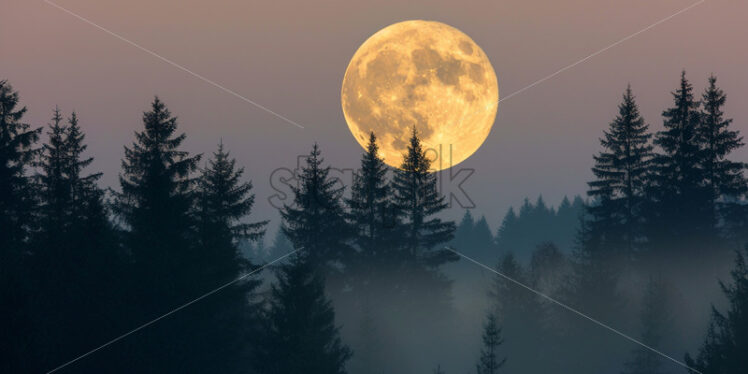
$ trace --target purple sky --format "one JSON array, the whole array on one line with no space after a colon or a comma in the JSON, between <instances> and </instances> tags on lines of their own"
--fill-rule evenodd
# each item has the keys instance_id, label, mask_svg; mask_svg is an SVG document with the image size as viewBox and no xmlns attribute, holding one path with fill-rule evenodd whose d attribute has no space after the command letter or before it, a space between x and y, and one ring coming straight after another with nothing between
<instances>
[{"instance_id":1,"label":"purple sky","mask_svg":"<svg viewBox=\"0 0 748 374\"><path fill-rule=\"evenodd\" d=\"M200 1L128 0L54 0L57 4L305 126L297 128L39 0L4 0L0 17L0 79L8 79L20 93L22 102L30 109L26 120L35 125L46 124L56 104L66 113L77 110L95 161L92 170L104 171L104 183L115 187L124 145L130 143L154 94L158 94L180 121L181 130L187 132L186 148L193 152L211 152L221 137L256 185L258 216L277 219L267 199L274 193L268 181L274 168L294 168L297 154L306 154L314 141L319 142L328 161L340 168L357 166L361 150L347 129L340 107L340 87L345 68L358 46L370 35L389 24L408 19L437 20L451 25L470 35L487 53L496 71L502 98L548 75L693 4L696 0L449 1L306 2L280 0L255 4L234 0ZM623 89L630 82L645 117L655 131L661 128L661 111L672 101L669 94L676 86L681 69L686 69L700 95L709 73L714 72L728 95L727 112L738 129L747 133L748 51L746 47L748 3L744 0L709 0L501 103L494 128L480 150L460 166L476 170L463 187L495 229L507 206L520 204L522 197L542 195L555 206L565 194L582 194L601 132L613 117ZM748 150L736 152L733 158L748 162ZM454 207L450 215L459 216L463 210Z\"/></svg>"}]
</instances>

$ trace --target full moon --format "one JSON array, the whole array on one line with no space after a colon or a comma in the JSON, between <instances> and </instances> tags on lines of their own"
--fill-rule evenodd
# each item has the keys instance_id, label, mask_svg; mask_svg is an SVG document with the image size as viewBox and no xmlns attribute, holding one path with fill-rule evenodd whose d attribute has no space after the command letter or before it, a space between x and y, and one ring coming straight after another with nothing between
<instances>
[{"instance_id":1,"label":"full moon","mask_svg":"<svg viewBox=\"0 0 748 374\"><path fill-rule=\"evenodd\" d=\"M377 136L380 149L380 155L389 166L397 167L401 165L408 141L415 126L435 170L445 169L464 161L477 150L488 136L496 115L499 95L497 80L493 67L483 50L468 36L455 28L439 22L411 20L393 24L375 33L360 46L349 63L343 79L341 97L343 112L351 133L363 148L368 143L370 131Z\"/></svg>"}]
</instances>

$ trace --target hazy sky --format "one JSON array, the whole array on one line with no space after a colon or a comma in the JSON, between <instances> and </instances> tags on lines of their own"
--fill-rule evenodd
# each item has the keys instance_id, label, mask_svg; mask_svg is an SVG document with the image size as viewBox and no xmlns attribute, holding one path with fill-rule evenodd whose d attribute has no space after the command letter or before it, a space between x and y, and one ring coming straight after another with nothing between
<instances>
[{"instance_id":1,"label":"hazy sky","mask_svg":"<svg viewBox=\"0 0 748 374\"><path fill-rule=\"evenodd\" d=\"M35 125L46 125L56 104L66 113L77 110L95 161L91 169L105 172L103 182L115 187L124 145L133 142L133 132L142 128L141 117L156 93L179 118L181 130L187 132L186 148L193 152L211 152L221 138L255 183L258 216L277 218L267 199L274 193L268 181L274 168L294 168L297 155L307 153L313 141L319 143L327 160L338 168L357 166L361 150L345 124L340 105L340 88L345 68L358 46L370 35L389 24L408 19L437 20L458 28L473 38L493 61L502 98L692 4L694 0L621 0L391 1L274 1L270 2L158 0L51 0L81 16L277 112L305 126L297 128L39 0L2 0L0 19L0 79L8 79L20 93L22 102L30 109L26 120ZM709 0L501 103L493 130L479 151L459 167L474 168L476 173L462 186L494 228L508 206L520 204L522 197L542 195L555 206L564 194L584 194L593 155L599 148L598 137L613 117L625 85L630 82L646 120L654 130L662 128L661 111L672 102L669 93L676 87L681 69L686 69L700 95L709 73L714 72L728 95L727 112L739 130L747 133L748 51L746 47L748 3L744 0ZM748 162L748 151L742 150L733 157ZM463 212L456 207L450 214L458 217Z\"/></svg>"}]
</instances>

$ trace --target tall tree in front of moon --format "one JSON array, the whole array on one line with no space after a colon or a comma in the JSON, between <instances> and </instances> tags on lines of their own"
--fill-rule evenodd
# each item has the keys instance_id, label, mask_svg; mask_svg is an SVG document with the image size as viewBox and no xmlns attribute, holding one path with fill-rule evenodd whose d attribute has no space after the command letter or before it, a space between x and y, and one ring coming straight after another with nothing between
<instances>
[{"instance_id":1,"label":"tall tree in front of moon","mask_svg":"<svg viewBox=\"0 0 748 374\"><path fill-rule=\"evenodd\" d=\"M488 136L496 115L499 94L496 75L485 53L469 36L446 24L430 21L412 20L393 24L379 31L366 40L355 53L345 73L341 95L343 112L351 132L362 147L366 146L371 131L380 139L380 153L387 164L396 167L400 166L406 145L414 126L428 149L433 168L438 170L451 167L465 160L477 150Z\"/></svg>"}]
</instances>

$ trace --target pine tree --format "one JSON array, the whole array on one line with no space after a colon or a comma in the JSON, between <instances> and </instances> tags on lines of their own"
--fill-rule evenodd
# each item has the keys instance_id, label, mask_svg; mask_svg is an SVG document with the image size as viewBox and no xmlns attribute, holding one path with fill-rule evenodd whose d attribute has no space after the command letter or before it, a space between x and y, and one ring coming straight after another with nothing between
<instances>
[{"instance_id":1,"label":"pine tree","mask_svg":"<svg viewBox=\"0 0 748 374\"><path fill-rule=\"evenodd\" d=\"M404 227L402 238L408 256L415 262L420 262L430 267L435 267L458 259L453 252L440 249L434 250L437 245L450 241L453 237L455 229L455 222L443 221L435 216L447 208L444 196L440 195L437 189L437 175L430 170L430 162L422 146L415 127L402 164L396 172L393 183L395 207Z\"/></svg>"},{"instance_id":2,"label":"pine tree","mask_svg":"<svg viewBox=\"0 0 748 374\"><path fill-rule=\"evenodd\" d=\"M701 112L698 134L701 142L702 156L706 178L706 186L710 193L710 204L715 208L711 210L711 226L717 226L720 219L726 219L728 223L734 229L735 224L740 222L740 216L743 210L741 204L734 203L736 199L742 197L747 191L746 179L743 174L745 164L727 159L728 155L733 151L743 146L742 138L737 130L730 130L732 119L724 118L724 113L722 109L726 101L726 95L716 84L716 78L713 74L709 79L709 85L702 96L703 108Z\"/></svg>"},{"instance_id":3,"label":"pine tree","mask_svg":"<svg viewBox=\"0 0 748 374\"><path fill-rule=\"evenodd\" d=\"M25 254L29 252L29 238L35 228L35 213L37 212L36 185L28 173L39 150L35 146L42 128L33 129L22 120L27 108L19 106L19 95L6 80L0 80L0 301L0 328L3 332L4 338L0 340L0 372L20 372L41 371L27 348L32 344L29 333L34 325L29 319L29 313L32 309L29 297L31 290L28 280L29 273Z\"/></svg>"},{"instance_id":4,"label":"pine tree","mask_svg":"<svg viewBox=\"0 0 748 374\"><path fill-rule=\"evenodd\" d=\"M588 183L590 187L588 194L595 201L589 206L591 235L599 236L600 246L608 251L630 257L642 235L642 225L641 210L644 197L644 191L652 149L649 140L651 136L648 132L648 127L641 116L629 85L623 95L623 101L618 107L619 113L610 125L600 142L604 150L594 157L595 165L592 169L596 179Z\"/></svg>"},{"instance_id":5,"label":"pine tree","mask_svg":"<svg viewBox=\"0 0 748 374\"><path fill-rule=\"evenodd\" d=\"M649 347L660 349L663 337L667 334L671 316L668 307L670 300L668 292L663 280L656 278L650 278L646 288L642 304L642 310L640 315L642 331L640 342ZM665 372L662 368L662 359L648 348L640 347L632 352L632 357L630 361L626 363L626 369L623 373L632 374L657 374Z\"/></svg>"},{"instance_id":6,"label":"pine tree","mask_svg":"<svg viewBox=\"0 0 748 374\"><path fill-rule=\"evenodd\" d=\"M251 212L255 198L252 192L252 183L241 181L245 169L236 167L236 162L224 148L222 141L206 167L202 171L197 185L196 226L201 267L191 276L200 283L199 289L209 289L238 278L244 273L254 269L255 265L241 255L238 245L242 240L257 241L262 239L267 221L249 223L245 221ZM258 334L260 305L254 301L260 280L248 278L204 301L199 307L203 313L202 323L192 329L192 336L198 336L204 347L201 357L212 357L205 367L224 372L240 372L253 362L250 352L261 342L252 339Z\"/></svg>"},{"instance_id":7,"label":"pine tree","mask_svg":"<svg viewBox=\"0 0 748 374\"><path fill-rule=\"evenodd\" d=\"M712 316L705 340L697 356L693 358L687 354L685 360L688 365L697 370L692 370L691 373L713 374L735 374L748 372L748 265L745 260L748 253L748 246L741 252L736 253L735 266L731 272L732 284L726 284L720 281L720 286L727 297L730 305L727 312L721 312L712 306Z\"/></svg>"},{"instance_id":8,"label":"pine tree","mask_svg":"<svg viewBox=\"0 0 748 374\"><path fill-rule=\"evenodd\" d=\"M0 227L4 228L0 232L0 264L9 264L20 256L27 242L34 223L34 214L36 205L34 184L28 174L34 160L40 150L34 147L42 130L41 128L31 129L31 125L21 122L26 111L25 107L16 108L19 103L19 95L6 80L1 80L0 85Z\"/></svg>"},{"instance_id":9,"label":"pine tree","mask_svg":"<svg viewBox=\"0 0 748 374\"><path fill-rule=\"evenodd\" d=\"M114 303L110 297L111 290L118 288L118 278L121 274L116 249L115 236L110 223L104 201L104 193L96 183L102 173L83 175L84 170L94 159L82 156L86 148L83 134L78 124L77 114L73 113L65 125L59 109L55 109L48 133L48 141L44 144L40 165L39 183L41 192L40 229L36 239L36 252L34 258L35 274L44 274L37 279L40 310L56 312L39 314L37 324L40 328L40 341L45 342L53 341L65 344L44 344L37 348L47 365L52 366L86 349L114 332L105 328L83 335L78 333L91 325L111 326L109 320L114 312Z\"/></svg>"},{"instance_id":10,"label":"pine tree","mask_svg":"<svg viewBox=\"0 0 748 374\"><path fill-rule=\"evenodd\" d=\"M503 342L501 335L501 330L498 326L496 317L493 313L489 313L487 317L487 321L484 326L484 331L482 336L483 346L479 360L476 369L477 374L498 374L499 370L505 363L506 359L499 360L498 355L498 348Z\"/></svg>"},{"instance_id":11,"label":"pine tree","mask_svg":"<svg viewBox=\"0 0 748 374\"><path fill-rule=\"evenodd\" d=\"M116 195L115 211L124 224L123 243L132 264L130 271L130 288L125 295L133 298L125 304L131 308L124 313L136 323L164 313L207 290L196 288L195 274L199 274L203 261L194 242L194 221L191 213L194 200L193 186L195 181L191 174L196 171L200 156L191 156L180 148L186 134L177 134L177 119L173 117L162 101L156 97L151 105L151 110L143 114L144 131L136 132L136 140L130 147L126 147L120 178L121 192ZM184 336L189 330L190 316L198 315L197 310L192 309L154 327L146 333L125 342L130 345L134 362L148 362L149 366L140 369L154 371L178 370L191 366L199 357L196 353L197 343Z\"/></svg>"},{"instance_id":12,"label":"pine tree","mask_svg":"<svg viewBox=\"0 0 748 374\"><path fill-rule=\"evenodd\" d=\"M344 209L341 202L344 187L336 186L337 181L329 176L330 166L323 167L319 147L315 143L299 176L299 185L292 187L294 195L294 205L285 205L281 212L283 223L283 231L296 248L316 267L321 266L329 281L336 281L340 273L340 265L350 260L351 253L345 241L349 238L349 229L344 217Z\"/></svg>"},{"instance_id":13,"label":"pine tree","mask_svg":"<svg viewBox=\"0 0 748 374\"><path fill-rule=\"evenodd\" d=\"M683 71L681 76L680 87L673 93L674 106L663 112L665 130L657 133L654 142L663 152L655 156L650 180L649 197L654 204L648 208L648 225L653 231L648 235L654 249L661 250L680 250L709 243L709 247L713 246L714 230L711 217L713 209L710 205L711 193L704 187L705 177L699 131L700 115L699 110L700 102L694 99L693 88Z\"/></svg>"},{"instance_id":14,"label":"pine tree","mask_svg":"<svg viewBox=\"0 0 748 374\"><path fill-rule=\"evenodd\" d=\"M65 226L69 225L72 196L72 186L66 175L68 160L68 156L65 141L65 135L67 128L64 124L62 115L59 108L55 108L48 132L48 142L42 145L40 183L43 197L42 214L42 228L47 244L59 240L65 231ZM46 249L52 251L60 248L59 246L49 245Z\"/></svg>"},{"instance_id":15,"label":"pine tree","mask_svg":"<svg viewBox=\"0 0 748 374\"><path fill-rule=\"evenodd\" d=\"M343 344L339 336L339 329L335 325L335 315L331 302L325 298L324 281L321 274L309 260L308 256L299 253L293 255L289 263L281 266L277 272L277 283L273 287L265 322L266 330L263 337L261 351L257 361L259 372L265 374L305 373L312 374L346 374L345 364L352 354L351 350Z\"/></svg>"},{"instance_id":16,"label":"pine tree","mask_svg":"<svg viewBox=\"0 0 748 374\"><path fill-rule=\"evenodd\" d=\"M143 114L144 131L136 132L136 141L129 147L125 147L125 158L122 162L123 172L120 176L121 193L116 196L115 207L126 225L125 244L139 267L147 268L149 274L169 273L181 269L189 248L192 222L190 212L193 200L192 189L195 181L191 176L192 172L196 171L200 156L191 156L186 152L179 149L186 136L185 134L175 134L177 127L177 118L173 117L162 101L156 96L151 106L151 110ZM174 276L162 280L168 283L174 281ZM165 288L176 286L165 284Z\"/></svg>"},{"instance_id":17,"label":"pine tree","mask_svg":"<svg viewBox=\"0 0 748 374\"><path fill-rule=\"evenodd\" d=\"M393 221L391 204L389 198L391 192L387 179L388 168L378 153L378 147L374 133L372 132L365 152L362 158L360 173L356 175L351 191L351 198L346 200L348 208L347 216L354 232L354 242L359 249L363 261L381 260L379 256L381 251L386 251L392 247L393 233Z\"/></svg>"},{"instance_id":18,"label":"pine tree","mask_svg":"<svg viewBox=\"0 0 748 374\"><path fill-rule=\"evenodd\" d=\"M205 250L214 250L210 257L215 260L223 263L227 267L216 271L227 271L231 274L235 274L239 271L237 259L239 255L237 245L240 240L245 239L256 242L262 238L267 221L248 223L242 220L251 213L255 198L251 191L253 186L251 182L241 182L244 169L236 167L236 161L224 149L222 141L209 163L208 167L203 170L198 182L197 227L200 244Z\"/></svg>"}]
</instances>

